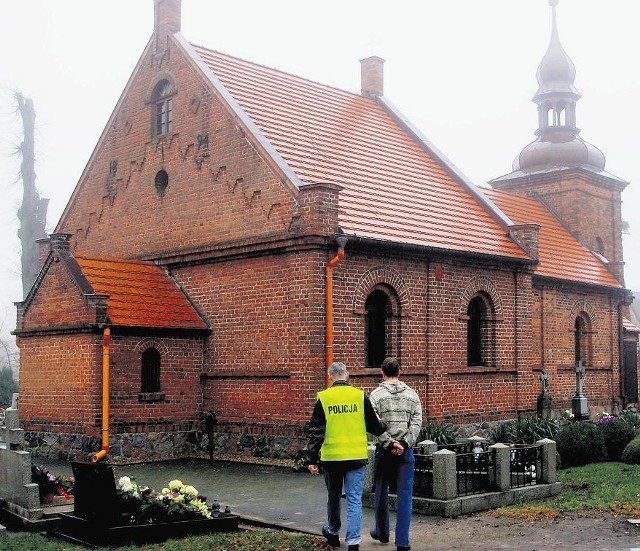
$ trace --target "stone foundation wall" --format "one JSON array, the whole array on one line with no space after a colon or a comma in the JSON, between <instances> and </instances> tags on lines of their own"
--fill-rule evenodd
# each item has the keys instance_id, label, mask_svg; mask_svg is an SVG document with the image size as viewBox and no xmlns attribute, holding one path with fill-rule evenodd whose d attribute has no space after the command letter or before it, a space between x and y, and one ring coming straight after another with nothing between
<instances>
[{"instance_id":1,"label":"stone foundation wall","mask_svg":"<svg viewBox=\"0 0 640 551\"><path fill-rule=\"evenodd\" d=\"M209 453L209 438L206 433L197 431L163 432L135 433L110 435L108 460L112 463L121 464L198 457L207 457ZM247 432L221 432L215 431L213 441L213 449L216 455L227 454L237 457L257 457L277 459L292 459L296 451L302 448L307 440L296 436L269 435ZM30 431L25 433L24 449L30 452L34 462L39 458L57 461L89 461L92 455L101 448L100 438L77 434L63 434Z\"/></svg>"}]
</instances>

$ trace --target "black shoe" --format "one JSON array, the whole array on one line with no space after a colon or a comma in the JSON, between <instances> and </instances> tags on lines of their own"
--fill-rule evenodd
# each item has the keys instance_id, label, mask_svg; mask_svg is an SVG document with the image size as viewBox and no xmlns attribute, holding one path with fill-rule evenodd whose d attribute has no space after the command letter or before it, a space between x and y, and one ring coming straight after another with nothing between
<instances>
[{"instance_id":1,"label":"black shoe","mask_svg":"<svg viewBox=\"0 0 640 551\"><path fill-rule=\"evenodd\" d=\"M359 544L348 545L348 551L360 551L360 549Z\"/></svg>"},{"instance_id":2,"label":"black shoe","mask_svg":"<svg viewBox=\"0 0 640 551\"><path fill-rule=\"evenodd\" d=\"M338 535L329 533L325 527L323 525L322 530L322 534L326 539L329 546L334 547L340 547L340 542L339 537Z\"/></svg>"},{"instance_id":3,"label":"black shoe","mask_svg":"<svg viewBox=\"0 0 640 551\"><path fill-rule=\"evenodd\" d=\"M371 531L370 534L371 538L385 544L389 542L389 537L383 537L376 534L375 532Z\"/></svg>"},{"instance_id":4,"label":"black shoe","mask_svg":"<svg viewBox=\"0 0 640 551\"><path fill-rule=\"evenodd\" d=\"M397 551L410 551L411 547L412 546L397 546Z\"/></svg>"}]
</instances>

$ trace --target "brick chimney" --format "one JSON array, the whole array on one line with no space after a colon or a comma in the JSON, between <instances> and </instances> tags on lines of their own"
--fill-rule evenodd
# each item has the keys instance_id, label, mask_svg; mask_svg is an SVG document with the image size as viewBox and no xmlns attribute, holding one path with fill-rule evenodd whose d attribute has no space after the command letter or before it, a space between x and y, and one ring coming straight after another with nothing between
<instances>
[{"instance_id":1,"label":"brick chimney","mask_svg":"<svg viewBox=\"0 0 640 551\"><path fill-rule=\"evenodd\" d=\"M367 58L360 60L361 66L361 95L367 97L383 96L383 65L385 60L377 56L372 56Z\"/></svg>"},{"instance_id":2,"label":"brick chimney","mask_svg":"<svg viewBox=\"0 0 640 551\"><path fill-rule=\"evenodd\" d=\"M181 31L181 0L154 0L154 33L156 36L156 45L157 51L163 50L167 42L167 37L171 34Z\"/></svg>"},{"instance_id":3,"label":"brick chimney","mask_svg":"<svg viewBox=\"0 0 640 551\"><path fill-rule=\"evenodd\" d=\"M70 242L71 234L61 233L54 233L50 235L49 244L51 252L56 253L62 253L63 255L70 252Z\"/></svg>"},{"instance_id":4,"label":"brick chimney","mask_svg":"<svg viewBox=\"0 0 640 551\"><path fill-rule=\"evenodd\" d=\"M539 260L539 237L540 225L531 223L529 224L525 224L513 225L508 228L508 234L533 260Z\"/></svg>"}]
</instances>

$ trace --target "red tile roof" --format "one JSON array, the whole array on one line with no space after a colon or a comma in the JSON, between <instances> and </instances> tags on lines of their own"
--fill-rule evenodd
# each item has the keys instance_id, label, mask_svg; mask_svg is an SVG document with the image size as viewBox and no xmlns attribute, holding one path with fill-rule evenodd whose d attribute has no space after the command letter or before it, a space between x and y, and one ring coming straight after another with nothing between
<instances>
[{"instance_id":1,"label":"red tile roof","mask_svg":"<svg viewBox=\"0 0 640 551\"><path fill-rule=\"evenodd\" d=\"M507 235L506 230L452 174L442 160L426 151L384 108L371 99L196 46L192 47L297 176L303 184L331 182L344 187L340 194L339 224L345 234L431 247L525 259L526 255Z\"/></svg>"},{"instance_id":2,"label":"red tile roof","mask_svg":"<svg viewBox=\"0 0 640 551\"><path fill-rule=\"evenodd\" d=\"M102 259L79 256L75 259L95 293L108 296L107 306L109 322L115 326L161 328L208 329L206 324L177 285L162 268L148 262L129 260Z\"/></svg>"},{"instance_id":3,"label":"red tile roof","mask_svg":"<svg viewBox=\"0 0 640 551\"><path fill-rule=\"evenodd\" d=\"M539 236L539 262L535 270L535 274L554 278L610 287L622 287L606 266L597 256L584 246L580 244L560 222L538 201L504 192L495 190L483 189L490 199L516 224L523 224L534 223L540 225Z\"/></svg>"}]
</instances>

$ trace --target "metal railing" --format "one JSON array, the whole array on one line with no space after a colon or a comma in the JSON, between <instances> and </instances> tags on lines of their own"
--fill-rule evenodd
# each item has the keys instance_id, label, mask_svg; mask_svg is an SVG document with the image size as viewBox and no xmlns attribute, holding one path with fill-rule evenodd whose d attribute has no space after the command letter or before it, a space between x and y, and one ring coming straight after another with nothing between
<instances>
[{"instance_id":1,"label":"metal railing","mask_svg":"<svg viewBox=\"0 0 640 551\"><path fill-rule=\"evenodd\" d=\"M557 482L556 471L556 451L555 442L548 440L541 440L534 445L528 446L509 446L502 444L487 446L485 442L462 443L451 446L440 446L437 452L435 443L417 448L423 453L415 453L414 496L427 498L444 499L494 492L503 492L511 489Z\"/></svg>"},{"instance_id":2,"label":"metal railing","mask_svg":"<svg viewBox=\"0 0 640 551\"><path fill-rule=\"evenodd\" d=\"M433 459L432 455L420 454L414 454L415 458L413 496L432 498L433 496Z\"/></svg>"},{"instance_id":3,"label":"metal railing","mask_svg":"<svg viewBox=\"0 0 640 551\"><path fill-rule=\"evenodd\" d=\"M458 495L463 496L484 493L492 490L490 481L495 479L494 471L495 467L494 453L491 451L481 451L483 452L463 453L456 454L456 467Z\"/></svg>"},{"instance_id":4,"label":"metal railing","mask_svg":"<svg viewBox=\"0 0 640 551\"><path fill-rule=\"evenodd\" d=\"M511 486L513 488L531 486L537 485L542 466L542 446L519 446L510 449L510 464Z\"/></svg>"}]
</instances>

